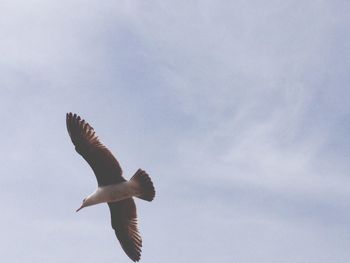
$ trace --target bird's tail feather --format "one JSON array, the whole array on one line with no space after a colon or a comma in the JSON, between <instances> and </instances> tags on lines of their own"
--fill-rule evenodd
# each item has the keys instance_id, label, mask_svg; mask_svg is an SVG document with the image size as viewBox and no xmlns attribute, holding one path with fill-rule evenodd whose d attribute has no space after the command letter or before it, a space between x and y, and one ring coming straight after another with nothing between
<instances>
[{"instance_id":1,"label":"bird's tail feather","mask_svg":"<svg viewBox=\"0 0 350 263\"><path fill-rule=\"evenodd\" d=\"M155 195L155 190L152 182L151 179L147 173L141 169L138 169L137 171L130 180L132 182L136 184L139 189L140 193L136 196L139 198L147 201L151 201L154 199Z\"/></svg>"}]
</instances>

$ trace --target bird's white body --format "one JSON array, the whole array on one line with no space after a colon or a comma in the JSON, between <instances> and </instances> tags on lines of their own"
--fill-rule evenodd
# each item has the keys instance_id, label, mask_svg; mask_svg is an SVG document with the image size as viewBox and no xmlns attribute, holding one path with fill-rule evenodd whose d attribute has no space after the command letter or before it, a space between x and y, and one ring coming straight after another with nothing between
<instances>
[{"instance_id":1,"label":"bird's white body","mask_svg":"<svg viewBox=\"0 0 350 263\"><path fill-rule=\"evenodd\" d=\"M87 197L85 201L86 205L84 206L89 206L101 203L112 202L114 202L133 197L137 197L139 193L139 190L136 184L132 181L128 181L120 183L104 186L98 187L92 194Z\"/></svg>"}]
</instances>

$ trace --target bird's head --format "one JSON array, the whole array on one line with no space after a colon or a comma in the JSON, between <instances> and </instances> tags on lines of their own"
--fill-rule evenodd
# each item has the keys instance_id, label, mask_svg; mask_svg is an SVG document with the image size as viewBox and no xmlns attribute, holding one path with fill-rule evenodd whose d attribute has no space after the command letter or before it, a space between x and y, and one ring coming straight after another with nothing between
<instances>
[{"instance_id":1,"label":"bird's head","mask_svg":"<svg viewBox=\"0 0 350 263\"><path fill-rule=\"evenodd\" d=\"M97 196L97 190L85 198L83 200L81 206L75 211L77 212L81 210L82 208L94 205L99 203L99 198Z\"/></svg>"},{"instance_id":2,"label":"bird's head","mask_svg":"<svg viewBox=\"0 0 350 263\"><path fill-rule=\"evenodd\" d=\"M92 204L90 204L90 200L87 196L87 198L84 198L81 205L76 211L77 212L83 208Z\"/></svg>"}]
</instances>

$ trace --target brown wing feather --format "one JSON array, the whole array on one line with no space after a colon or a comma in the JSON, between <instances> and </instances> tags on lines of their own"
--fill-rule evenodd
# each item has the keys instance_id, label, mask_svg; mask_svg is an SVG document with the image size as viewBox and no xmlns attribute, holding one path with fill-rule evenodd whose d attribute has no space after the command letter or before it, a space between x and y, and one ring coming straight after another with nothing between
<instances>
[{"instance_id":1,"label":"brown wing feather","mask_svg":"<svg viewBox=\"0 0 350 263\"><path fill-rule=\"evenodd\" d=\"M75 146L76 151L87 161L94 172L98 182L98 185L101 186L119 183L126 180L122 177L122 170L118 162L111 152L100 142L93 128L84 120L80 116L71 113L67 113L66 117L67 129L72 141Z\"/></svg>"},{"instance_id":2,"label":"brown wing feather","mask_svg":"<svg viewBox=\"0 0 350 263\"><path fill-rule=\"evenodd\" d=\"M137 227L137 218L136 207L133 199L129 198L118 202L108 203L110 210L112 227L115 231L115 233L123 249L130 259L136 262L140 260L141 254L142 240Z\"/></svg>"}]
</instances>

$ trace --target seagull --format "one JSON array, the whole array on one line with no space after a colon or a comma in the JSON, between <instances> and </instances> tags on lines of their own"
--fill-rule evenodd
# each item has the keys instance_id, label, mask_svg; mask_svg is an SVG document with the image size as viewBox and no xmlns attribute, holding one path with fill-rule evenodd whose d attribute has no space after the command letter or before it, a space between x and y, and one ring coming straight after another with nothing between
<instances>
[{"instance_id":1,"label":"seagull","mask_svg":"<svg viewBox=\"0 0 350 263\"><path fill-rule=\"evenodd\" d=\"M122 175L122 170L117 160L109 150L101 143L94 130L86 121L76 114L71 113L67 113L66 118L67 130L76 150L88 163L92 169L97 179L98 187L95 191L83 200L82 205L75 211L77 212L83 208L101 203L107 203L109 207L111 215L111 223L117 237L124 251L131 260L135 262L140 260L141 254L142 240L137 225L137 215L135 203L132 197L136 197L148 201L153 201L155 194L155 190L152 182L148 174L143 169L138 169L128 182Z\"/></svg>"}]
</instances>

